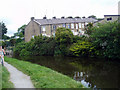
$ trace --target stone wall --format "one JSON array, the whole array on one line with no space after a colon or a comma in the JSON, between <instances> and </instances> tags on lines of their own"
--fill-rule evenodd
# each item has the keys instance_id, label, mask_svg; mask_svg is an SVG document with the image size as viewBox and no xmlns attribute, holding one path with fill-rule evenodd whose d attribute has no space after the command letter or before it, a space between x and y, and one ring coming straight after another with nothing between
<instances>
[{"instance_id":1,"label":"stone wall","mask_svg":"<svg viewBox=\"0 0 120 90\"><path fill-rule=\"evenodd\" d=\"M26 42L30 41L32 37L40 35L40 26L36 23L34 21L30 21L30 22L25 29L25 42Z\"/></svg>"}]
</instances>

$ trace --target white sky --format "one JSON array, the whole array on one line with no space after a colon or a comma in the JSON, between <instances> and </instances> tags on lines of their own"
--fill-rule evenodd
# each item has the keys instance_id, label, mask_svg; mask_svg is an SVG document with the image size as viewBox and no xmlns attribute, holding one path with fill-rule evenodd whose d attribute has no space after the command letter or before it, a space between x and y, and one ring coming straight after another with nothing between
<instances>
[{"instance_id":1,"label":"white sky","mask_svg":"<svg viewBox=\"0 0 120 90\"><path fill-rule=\"evenodd\" d=\"M44 17L46 14L47 18L52 18L53 16L57 16L55 17L60 18L62 16L68 17L69 16L74 16L72 17L78 16L82 17L83 16L87 17L91 15L94 15L98 17L99 18L103 18L105 14L106 15L117 15L118 13L118 1L120 1L120 0L0 0L0 22L3 21L6 25L8 29L8 31L7 35L11 36L12 35L16 32L17 32L17 29L23 25L28 23L29 22L31 17L36 17L34 18L40 19Z\"/></svg>"}]
</instances>

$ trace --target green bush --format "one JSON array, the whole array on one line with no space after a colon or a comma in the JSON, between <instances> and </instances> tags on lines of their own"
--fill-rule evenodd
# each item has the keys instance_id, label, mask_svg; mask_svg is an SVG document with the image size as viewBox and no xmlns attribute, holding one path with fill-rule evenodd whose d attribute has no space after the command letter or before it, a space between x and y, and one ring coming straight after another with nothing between
<instances>
[{"instance_id":1,"label":"green bush","mask_svg":"<svg viewBox=\"0 0 120 90\"><path fill-rule=\"evenodd\" d=\"M31 55L30 52L25 49L22 49L20 53L20 56L30 56Z\"/></svg>"},{"instance_id":2,"label":"green bush","mask_svg":"<svg viewBox=\"0 0 120 90\"><path fill-rule=\"evenodd\" d=\"M70 29L62 28L58 28L56 31L55 35L57 35L55 37L56 43L62 55L69 55L69 48L70 46L73 42L73 34L71 30Z\"/></svg>"},{"instance_id":3,"label":"green bush","mask_svg":"<svg viewBox=\"0 0 120 90\"><path fill-rule=\"evenodd\" d=\"M104 57L104 58L115 59L120 59L120 22L119 24L116 20L115 22L111 22L104 24L100 24L96 27L93 28L93 31L91 35L90 36L90 37L92 40L93 45L95 46L96 50L98 50L98 55Z\"/></svg>"},{"instance_id":4,"label":"green bush","mask_svg":"<svg viewBox=\"0 0 120 90\"><path fill-rule=\"evenodd\" d=\"M95 50L91 43L86 41L78 41L78 42L73 44L70 48L70 50L74 56L93 56L95 51Z\"/></svg>"},{"instance_id":5,"label":"green bush","mask_svg":"<svg viewBox=\"0 0 120 90\"><path fill-rule=\"evenodd\" d=\"M18 43L13 50L15 55L20 55L21 52L24 48L25 50L26 44L25 42L20 42L22 43Z\"/></svg>"}]
</instances>

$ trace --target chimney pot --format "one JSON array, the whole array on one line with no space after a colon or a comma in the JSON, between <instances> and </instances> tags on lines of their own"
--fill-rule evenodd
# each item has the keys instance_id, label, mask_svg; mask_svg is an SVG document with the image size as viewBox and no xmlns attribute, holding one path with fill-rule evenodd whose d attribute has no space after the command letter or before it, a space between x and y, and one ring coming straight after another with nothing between
<instances>
[{"instance_id":1,"label":"chimney pot","mask_svg":"<svg viewBox=\"0 0 120 90\"><path fill-rule=\"evenodd\" d=\"M55 15L53 18L54 19L56 19Z\"/></svg>"},{"instance_id":2,"label":"chimney pot","mask_svg":"<svg viewBox=\"0 0 120 90\"><path fill-rule=\"evenodd\" d=\"M32 21L36 18L33 17L31 17L31 21Z\"/></svg>"},{"instance_id":3,"label":"chimney pot","mask_svg":"<svg viewBox=\"0 0 120 90\"><path fill-rule=\"evenodd\" d=\"M64 17L64 16L60 18L62 19L66 18Z\"/></svg>"},{"instance_id":4,"label":"chimney pot","mask_svg":"<svg viewBox=\"0 0 120 90\"><path fill-rule=\"evenodd\" d=\"M44 18L43 16L43 19L47 19L46 14Z\"/></svg>"}]
</instances>

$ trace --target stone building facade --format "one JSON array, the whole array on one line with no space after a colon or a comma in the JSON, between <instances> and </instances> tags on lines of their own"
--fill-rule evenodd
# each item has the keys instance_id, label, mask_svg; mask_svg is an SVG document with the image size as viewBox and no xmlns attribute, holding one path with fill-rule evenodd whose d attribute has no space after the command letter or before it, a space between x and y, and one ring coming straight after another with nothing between
<instances>
[{"instance_id":1,"label":"stone building facade","mask_svg":"<svg viewBox=\"0 0 120 90\"><path fill-rule=\"evenodd\" d=\"M72 18L73 17L65 18L63 17L59 18L53 17L52 19L48 19L45 17L42 19L36 19L33 17L32 17L30 22L28 24L25 29L25 41L27 42L31 40L31 38L34 38L34 36L37 36L41 34L44 36L49 36L47 37L54 36L55 36L56 29L60 27L63 27L71 29L71 31L72 31L74 35L82 35L84 34L85 26L89 23L94 23L98 21L92 18L78 18L80 17Z\"/></svg>"},{"instance_id":2,"label":"stone building facade","mask_svg":"<svg viewBox=\"0 0 120 90\"><path fill-rule=\"evenodd\" d=\"M94 22L94 26L97 26L98 23L104 24L108 22L111 22L118 21L120 17L120 15L104 15L104 19L101 20L95 23Z\"/></svg>"}]
</instances>

